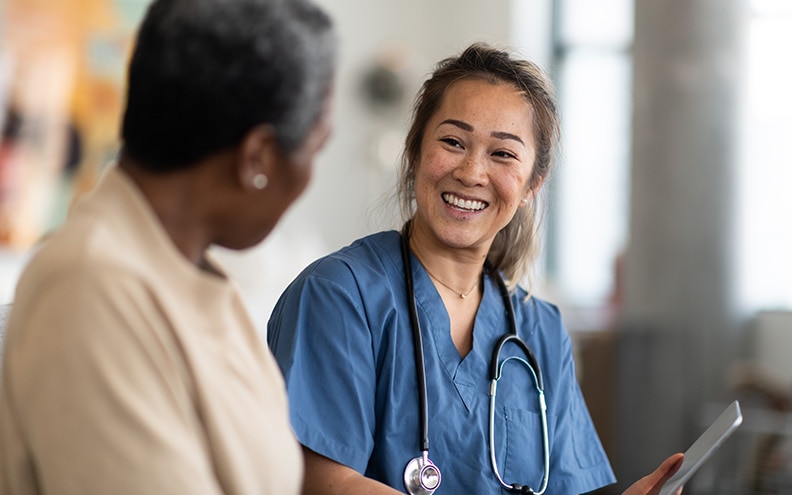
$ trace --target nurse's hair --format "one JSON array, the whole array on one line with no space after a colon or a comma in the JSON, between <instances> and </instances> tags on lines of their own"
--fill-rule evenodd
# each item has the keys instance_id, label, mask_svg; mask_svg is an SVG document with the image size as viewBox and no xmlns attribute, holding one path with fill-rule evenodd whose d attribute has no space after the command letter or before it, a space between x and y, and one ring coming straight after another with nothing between
<instances>
[{"instance_id":1,"label":"nurse's hair","mask_svg":"<svg viewBox=\"0 0 792 495\"><path fill-rule=\"evenodd\" d=\"M533 131L536 149L536 154L529 185L532 191L530 203L518 209L515 216L496 236L488 254L488 259L492 266L502 272L511 290L523 281L530 283L528 276L539 253L540 243L539 235L541 186L548 177L552 167L554 155L559 140L560 128L553 86L549 79L537 65L529 61L512 58L507 52L496 49L484 43L474 43L457 56L448 58L438 63L429 79L425 81L416 98L413 109L412 123L406 138L402 159L398 194L404 218L411 218L415 211L415 198L414 189L415 171L420 159L422 139L428 122L441 106L444 96L451 85L462 80L482 80L495 84L511 84L519 90L533 110Z\"/></svg>"},{"instance_id":2,"label":"nurse's hair","mask_svg":"<svg viewBox=\"0 0 792 495\"><path fill-rule=\"evenodd\" d=\"M139 30L129 68L126 108L121 129L123 152L152 172L165 172L185 168L208 156L236 147L253 128L262 124L271 125L283 151L290 154L301 146L321 114L329 92L334 71L337 40L331 20L325 12L308 0L155 0L148 9Z\"/></svg>"}]
</instances>

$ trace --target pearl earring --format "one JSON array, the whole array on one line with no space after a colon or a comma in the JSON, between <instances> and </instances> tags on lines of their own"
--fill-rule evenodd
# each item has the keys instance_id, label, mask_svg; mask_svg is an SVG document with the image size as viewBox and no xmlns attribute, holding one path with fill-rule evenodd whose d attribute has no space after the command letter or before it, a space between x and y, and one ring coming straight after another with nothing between
<instances>
[{"instance_id":1,"label":"pearl earring","mask_svg":"<svg viewBox=\"0 0 792 495\"><path fill-rule=\"evenodd\" d=\"M252 184L255 189L259 190L263 190L268 184L268 179L266 175L259 173L254 176L252 180Z\"/></svg>"}]
</instances>

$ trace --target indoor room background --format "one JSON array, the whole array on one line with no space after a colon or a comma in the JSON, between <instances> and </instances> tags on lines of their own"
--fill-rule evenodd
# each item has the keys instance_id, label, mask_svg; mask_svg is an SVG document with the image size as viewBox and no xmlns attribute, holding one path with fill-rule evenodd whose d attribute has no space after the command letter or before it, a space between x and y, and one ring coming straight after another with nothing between
<instances>
[{"instance_id":1,"label":"indoor room background","mask_svg":"<svg viewBox=\"0 0 792 495\"><path fill-rule=\"evenodd\" d=\"M575 342L579 377L593 417L620 482L600 493L618 493L673 452L683 451L728 400L741 399L746 423L686 489L685 494L792 494L792 193L792 62L792 1L772 0L317 0L335 17L341 38L333 137L316 162L311 186L262 245L241 254L217 250L216 256L239 285L252 316L263 335L270 310L286 284L309 262L370 232L401 226L394 186L413 96L434 63L479 39L510 49L539 63L555 80L562 119L562 146L547 196L541 269L535 275L535 294L559 305ZM0 304L13 304L13 289L20 271L38 243L64 219L74 199L89 190L118 152L117 130L124 93L123 78L132 39L148 0L0 0Z\"/></svg>"}]
</instances>

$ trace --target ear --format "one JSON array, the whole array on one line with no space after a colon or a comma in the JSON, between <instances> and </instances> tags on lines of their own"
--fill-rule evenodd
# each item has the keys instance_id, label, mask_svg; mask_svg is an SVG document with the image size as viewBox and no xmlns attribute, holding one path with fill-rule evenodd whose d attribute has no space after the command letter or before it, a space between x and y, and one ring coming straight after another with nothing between
<instances>
[{"instance_id":1,"label":"ear","mask_svg":"<svg viewBox=\"0 0 792 495\"><path fill-rule=\"evenodd\" d=\"M251 129L245 136L240 144L236 170L237 180L243 189L255 191L263 189L266 185L268 178L272 177L278 163L279 147L274 130L270 125L262 124Z\"/></svg>"},{"instance_id":2,"label":"ear","mask_svg":"<svg viewBox=\"0 0 792 495\"><path fill-rule=\"evenodd\" d=\"M523 198L520 202L520 207L528 205L540 190L544 182L544 178L540 178L537 184L532 187L528 187Z\"/></svg>"}]
</instances>

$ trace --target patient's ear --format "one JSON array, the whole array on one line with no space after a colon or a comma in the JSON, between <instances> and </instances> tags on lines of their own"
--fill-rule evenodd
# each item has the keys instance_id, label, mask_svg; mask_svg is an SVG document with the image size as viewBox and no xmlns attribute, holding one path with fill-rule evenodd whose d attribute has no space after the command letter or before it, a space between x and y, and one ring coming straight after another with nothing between
<instances>
[{"instance_id":1,"label":"patient's ear","mask_svg":"<svg viewBox=\"0 0 792 495\"><path fill-rule=\"evenodd\" d=\"M270 178L276 171L279 159L279 145L273 127L266 124L262 124L255 127L248 132L240 144L236 172L238 181L242 188L249 190L263 190Z\"/></svg>"}]
</instances>

